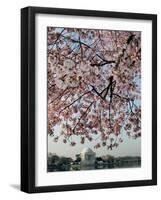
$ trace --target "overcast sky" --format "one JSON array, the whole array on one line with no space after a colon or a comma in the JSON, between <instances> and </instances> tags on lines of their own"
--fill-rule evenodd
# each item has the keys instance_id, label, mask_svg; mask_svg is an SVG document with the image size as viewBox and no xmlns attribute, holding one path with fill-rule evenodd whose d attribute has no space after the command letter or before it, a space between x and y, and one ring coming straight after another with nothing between
<instances>
[{"instance_id":1,"label":"overcast sky","mask_svg":"<svg viewBox=\"0 0 161 200\"><path fill-rule=\"evenodd\" d=\"M53 141L53 137L49 136L48 137L48 152L55 153L59 156L63 156L75 158L75 155L80 153L85 147L89 147L94 151L96 152L96 156L100 156L107 155L107 154L112 155L116 157L123 156L141 156L141 138L134 139L130 138L127 137L124 132L123 137L123 142L119 144L118 148L114 148L113 150L107 150L107 148L106 147L102 147L98 149L94 149L93 147L96 142L87 142L84 144L80 144L80 142L74 146L70 146L67 142L67 144L64 144L61 138L57 143ZM79 141L81 140L77 140L75 141Z\"/></svg>"}]
</instances>

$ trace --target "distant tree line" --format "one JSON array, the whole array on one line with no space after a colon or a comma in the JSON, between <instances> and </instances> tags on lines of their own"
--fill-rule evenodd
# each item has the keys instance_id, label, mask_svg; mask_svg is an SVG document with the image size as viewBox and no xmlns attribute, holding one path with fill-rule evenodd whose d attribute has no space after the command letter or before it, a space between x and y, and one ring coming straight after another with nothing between
<instances>
[{"instance_id":1,"label":"distant tree line","mask_svg":"<svg viewBox=\"0 0 161 200\"><path fill-rule=\"evenodd\" d=\"M74 169L79 169L79 167L81 160L80 154L78 154L76 155L76 159L73 159L69 157L65 157L63 156L59 157L58 155L49 153L51 154L48 155L48 164L47 162L48 168L48 172L57 171L69 171L71 170L71 166L74 166ZM113 169L112 165L126 166L127 164L128 161L130 166L133 162L136 162L139 166L141 163L141 157L137 156L131 157L133 156L115 157L114 157L110 155L105 155L107 156L100 156L95 158L95 166L97 169L97 166L103 164L107 164L111 166Z\"/></svg>"}]
</instances>

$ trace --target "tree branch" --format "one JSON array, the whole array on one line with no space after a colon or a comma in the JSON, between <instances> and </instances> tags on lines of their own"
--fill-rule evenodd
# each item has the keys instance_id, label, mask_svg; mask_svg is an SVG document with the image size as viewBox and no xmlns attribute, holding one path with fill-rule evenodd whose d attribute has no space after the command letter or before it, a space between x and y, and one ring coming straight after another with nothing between
<instances>
[{"instance_id":1,"label":"tree branch","mask_svg":"<svg viewBox=\"0 0 161 200\"><path fill-rule=\"evenodd\" d=\"M63 92L50 102L48 103L49 105L53 103L53 102L59 98L61 98L67 90L71 89L69 88L65 88L67 89L63 90Z\"/></svg>"},{"instance_id":2,"label":"tree branch","mask_svg":"<svg viewBox=\"0 0 161 200\"><path fill-rule=\"evenodd\" d=\"M57 39L51 44L49 44L53 46L50 48L54 48L53 47L59 39L62 34L63 33L65 29L63 28L62 30L57 37Z\"/></svg>"},{"instance_id":3,"label":"tree branch","mask_svg":"<svg viewBox=\"0 0 161 200\"><path fill-rule=\"evenodd\" d=\"M78 121L74 127L73 129L73 133L75 133L75 130L79 123L80 123L81 119L83 119L83 117L84 117L90 112L90 108L93 104L94 102L95 101L91 102L89 106L87 107L85 111L78 120Z\"/></svg>"},{"instance_id":4,"label":"tree branch","mask_svg":"<svg viewBox=\"0 0 161 200\"><path fill-rule=\"evenodd\" d=\"M88 91L86 92L79 97L68 105L66 106L61 110L60 110L59 114L64 111L64 110L68 108L72 105L77 101L79 100L84 96L89 93L91 93L91 91Z\"/></svg>"},{"instance_id":5,"label":"tree branch","mask_svg":"<svg viewBox=\"0 0 161 200\"><path fill-rule=\"evenodd\" d=\"M118 68L119 64L120 64L121 60L124 56L128 46L133 39L135 35L131 34L128 38L126 42L126 47L122 49L122 52L118 58L118 62L117 60L115 67Z\"/></svg>"},{"instance_id":6,"label":"tree branch","mask_svg":"<svg viewBox=\"0 0 161 200\"><path fill-rule=\"evenodd\" d=\"M78 44L86 46L86 47L91 49L93 51L92 47L85 43L79 40L77 40L70 38L71 41L75 43L79 43ZM115 63L115 61L109 61L105 59L98 54L96 52L96 56L99 57L103 62L104 60L104 64L102 65L108 64ZM62 37L63 37L67 39L66 37L62 35ZM100 65L99 65L97 66L102 66Z\"/></svg>"},{"instance_id":7,"label":"tree branch","mask_svg":"<svg viewBox=\"0 0 161 200\"><path fill-rule=\"evenodd\" d=\"M127 97L123 97L115 93L113 93L113 95L119 97L117 98L125 99L127 101L133 100Z\"/></svg>"}]
</instances>

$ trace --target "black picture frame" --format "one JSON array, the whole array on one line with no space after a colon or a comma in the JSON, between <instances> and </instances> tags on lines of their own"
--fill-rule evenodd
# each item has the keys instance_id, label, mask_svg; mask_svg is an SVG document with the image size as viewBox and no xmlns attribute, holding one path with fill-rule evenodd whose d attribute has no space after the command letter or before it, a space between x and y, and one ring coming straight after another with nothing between
<instances>
[{"instance_id":1,"label":"black picture frame","mask_svg":"<svg viewBox=\"0 0 161 200\"><path fill-rule=\"evenodd\" d=\"M106 11L86 10L66 9L56 8L34 7L27 7L21 9L21 190L28 193L49 192L53 192L73 190L98 189L123 187L140 186L157 185L157 15L153 14L126 13L120 12L110 12ZM63 15L82 16L99 17L118 18L127 19L148 20L152 20L152 179L148 180L127 181L115 182L88 183L88 184L63 185L55 186L43 186L39 187L35 186L35 119L35 96L36 92L35 87L35 32L35 14L56 14Z\"/></svg>"}]
</instances>

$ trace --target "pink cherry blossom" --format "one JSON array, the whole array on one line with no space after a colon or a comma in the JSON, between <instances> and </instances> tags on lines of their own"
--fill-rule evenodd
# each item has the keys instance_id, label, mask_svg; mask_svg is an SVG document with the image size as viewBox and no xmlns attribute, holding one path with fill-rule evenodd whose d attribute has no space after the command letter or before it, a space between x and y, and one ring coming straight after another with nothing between
<instances>
[{"instance_id":1,"label":"pink cherry blossom","mask_svg":"<svg viewBox=\"0 0 161 200\"><path fill-rule=\"evenodd\" d=\"M60 126L60 133L53 138L56 143L61 136L63 142L75 147L77 139L75 142L72 136L80 138L80 143L83 144L87 141L93 142L94 148L98 149L102 146L110 150L118 147L119 143L123 142L122 135L125 132L129 138L136 139L141 136L141 33L133 31L97 30L70 28L60 28L48 27L48 56L47 60L48 78L47 82L48 88L48 133L54 135L55 126Z\"/></svg>"}]
</instances>

